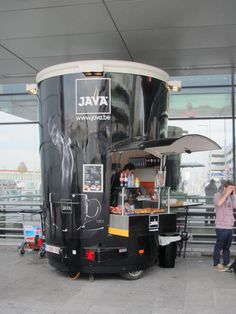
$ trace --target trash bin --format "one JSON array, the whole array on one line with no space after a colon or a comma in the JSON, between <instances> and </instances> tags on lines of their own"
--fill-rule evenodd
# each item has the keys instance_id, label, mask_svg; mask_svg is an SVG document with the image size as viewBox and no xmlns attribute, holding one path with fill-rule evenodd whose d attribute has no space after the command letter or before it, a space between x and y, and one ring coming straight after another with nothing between
<instances>
[{"instance_id":1,"label":"trash bin","mask_svg":"<svg viewBox=\"0 0 236 314\"><path fill-rule=\"evenodd\" d=\"M175 265L176 254L177 248L177 242L181 240L180 235L175 233L176 234L169 234L165 233L167 234L161 234L158 236L159 244L159 265L160 267L169 268L173 268Z\"/></svg>"}]
</instances>

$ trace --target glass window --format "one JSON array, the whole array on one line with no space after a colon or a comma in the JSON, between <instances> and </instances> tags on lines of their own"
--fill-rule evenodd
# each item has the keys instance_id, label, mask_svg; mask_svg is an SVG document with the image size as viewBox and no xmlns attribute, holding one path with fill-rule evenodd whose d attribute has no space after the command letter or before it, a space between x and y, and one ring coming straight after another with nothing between
<instances>
[{"instance_id":1,"label":"glass window","mask_svg":"<svg viewBox=\"0 0 236 314\"><path fill-rule=\"evenodd\" d=\"M22 84L24 83L20 84L0 84L0 94L9 94L22 93L26 93L26 84Z\"/></svg>"},{"instance_id":2,"label":"glass window","mask_svg":"<svg viewBox=\"0 0 236 314\"><path fill-rule=\"evenodd\" d=\"M234 88L234 116L236 116L236 88Z\"/></svg>"},{"instance_id":3,"label":"glass window","mask_svg":"<svg viewBox=\"0 0 236 314\"><path fill-rule=\"evenodd\" d=\"M195 75L191 76L185 76L171 77L170 81L171 80L176 80L181 81L182 88L183 87L203 86L221 86L230 85L231 83L231 75Z\"/></svg>"},{"instance_id":4,"label":"glass window","mask_svg":"<svg viewBox=\"0 0 236 314\"><path fill-rule=\"evenodd\" d=\"M183 89L178 93L173 93L170 95L169 112L169 118L190 118L213 117L229 117L232 115L231 108L231 89L226 87L224 88L195 88Z\"/></svg>"},{"instance_id":5,"label":"glass window","mask_svg":"<svg viewBox=\"0 0 236 314\"><path fill-rule=\"evenodd\" d=\"M171 131L171 135L173 135L173 129L176 128L177 132L176 136L180 136L186 134L200 134L208 137L216 142L221 146L221 150L214 151L198 152L190 154L181 154L181 169L179 181L179 190L191 195L205 195L205 186L211 179L215 179L219 188L222 179L233 179L233 150L232 127L232 120L218 120L214 120L195 120L197 121L189 120L169 121L169 126Z\"/></svg>"},{"instance_id":6,"label":"glass window","mask_svg":"<svg viewBox=\"0 0 236 314\"><path fill-rule=\"evenodd\" d=\"M24 122L29 121L37 121L38 119L38 109L36 96L32 95L7 95L1 96L0 94L0 111L7 113L8 113L7 119L7 122L17 122L19 121L19 117L21 117ZM6 122L6 121L2 120L2 118L0 122Z\"/></svg>"},{"instance_id":7,"label":"glass window","mask_svg":"<svg viewBox=\"0 0 236 314\"><path fill-rule=\"evenodd\" d=\"M39 135L38 125L26 124L28 125L0 125L0 148L1 152L0 157L0 200L9 199L12 197L28 195L38 195L40 190L41 175L40 172L39 147ZM0 112L0 122L5 118L1 116L6 114Z\"/></svg>"}]
</instances>

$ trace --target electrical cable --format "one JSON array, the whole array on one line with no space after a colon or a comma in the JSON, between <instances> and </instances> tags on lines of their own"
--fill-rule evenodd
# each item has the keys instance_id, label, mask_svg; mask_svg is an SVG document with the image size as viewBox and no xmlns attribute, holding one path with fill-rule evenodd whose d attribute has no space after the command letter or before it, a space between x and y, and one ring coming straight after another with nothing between
<instances>
[{"instance_id":1,"label":"electrical cable","mask_svg":"<svg viewBox=\"0 0 236 314\"><path fill-rule=\"evenodd\" d=\"M73 277L69 276L69 277L71 280L75 280L79 278L80 274L80 272L79 272Z\"/></svg>"}]
</instances>

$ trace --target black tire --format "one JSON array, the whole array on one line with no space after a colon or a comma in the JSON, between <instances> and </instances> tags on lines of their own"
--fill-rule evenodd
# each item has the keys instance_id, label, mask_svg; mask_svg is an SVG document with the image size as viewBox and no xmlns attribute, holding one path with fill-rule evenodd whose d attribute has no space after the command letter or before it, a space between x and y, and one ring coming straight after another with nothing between
<instances>
[{"instance_id":1,"label":"black tire","mask_svg":"<svg viewBox=\"0 0 236 314\"><path fill-rule=\"evenodd\" d=\"M25 249L27 245L27 242L22 242L22 243L19 247L20 251L20 255L24 255L25 253Z\"/></svg>"},{"instance_id":2,"label":"black tire","mask_svg":"<svg viewBox=\"0 0 236 314\"><path fill-rule=\"evenodd\" d=\"M39 254L39 255L42 259L45 255L45 251L40 251Z\"/></svg>"},{"instance_id":3,"label":"black tire","mask_svg":"<svg viewBox=\"0 0 236 314\"><path fill-rule=\"evenodd\" d=\"M130 280L136 280L142 277L144 273L144 270L137 270L139 271L135 271L124 273L120 273L120 275L123 279Z\"/></svg>"}]
</instances>

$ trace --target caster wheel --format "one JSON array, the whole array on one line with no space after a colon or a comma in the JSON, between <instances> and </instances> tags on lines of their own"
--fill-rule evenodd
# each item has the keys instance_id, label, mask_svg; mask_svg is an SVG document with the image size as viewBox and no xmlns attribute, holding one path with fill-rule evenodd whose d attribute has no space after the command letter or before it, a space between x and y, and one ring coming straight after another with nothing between
<instances>
[{"instance_id":1,"label":"caster wheel","mask_svg":"<svg viewBox=\"0 0 236 314\"><path fill-rule=\"evenodd\" d=\"M90 282L94 282L94 275L93 274L89 274L89 278Z\"/></svg>"},{"instance_id":2,"label":"caster wheel","mask_svg":"<svg viewBox=\"0 0 236 314\"><path fill-rule=\"evenodd\" d=\"M45 252L44 251L41 251L40 250L39 255L42 259L45 255Z\"/></svg>"}]
</instances>

